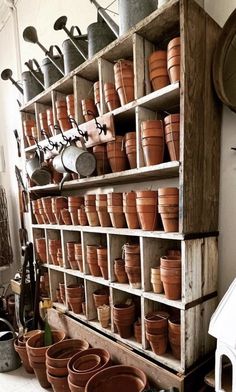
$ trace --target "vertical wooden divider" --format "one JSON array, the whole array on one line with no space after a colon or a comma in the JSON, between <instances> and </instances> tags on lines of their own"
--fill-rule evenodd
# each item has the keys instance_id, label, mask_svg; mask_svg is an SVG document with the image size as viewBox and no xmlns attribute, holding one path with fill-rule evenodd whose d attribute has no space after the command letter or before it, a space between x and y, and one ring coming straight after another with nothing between
<instances>
[{"instance_id":1,"label":"vertical wooden divider","mask_svg":"<svg viewBox=\"0 0 236 392\"><path fill-rule=\"evenodd\" d=\"M53 90L54 91L51 91L52 106L53 116L54 125L58 125L59 124L57 118L56 103L57 96L57 92Z\"/></svg>"},{"instance_id":2,"label":"vertical wooden divider","mask_svg":"<svg viewBox=\"0 0 236 392\"><path fill-rule=\"evenodd\" d=\"M113 63L110 62L102 58L99 58L98 61L99 79L100 85L99 83L100 89L100 102L102 115L109 111L105 102L104 87L104 83L115 83L114 80L114 71L113 67L114 67Z\"/></svg>"}]
</instances>

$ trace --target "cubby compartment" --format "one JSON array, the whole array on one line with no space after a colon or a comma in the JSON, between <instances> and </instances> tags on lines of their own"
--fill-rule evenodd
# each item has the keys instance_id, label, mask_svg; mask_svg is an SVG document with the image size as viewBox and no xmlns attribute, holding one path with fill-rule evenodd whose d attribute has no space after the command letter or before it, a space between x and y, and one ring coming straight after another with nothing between
<instances>
[{"instance_id":1,"label":"cubby compartment","mask_svg":"<svg viewBox=\"0 0 236 392\"><path fill-rule=\"evenodd\" d=\"M87 312L87 316L88 322L95 327L99 329L104 328L106 333L107 332L111 331L111 310L110 305L111 301L110 296L110 288L94 281L86 280L85 285L86 283L86 296Z\"/></svg>"},{"instance_id":2,"label":"cubby compartment","mask_svg":"<svg viewBox=\"0 0 236 392\"><path fill-rule=\"evenodd\" d=\"M65 288L65 284L64 273L55 269L50 268L49 271L50 291L51 297L52 303L53 301L54 306L59 307L65 309L66 303Z\"/></svg>"},{"instance_id":3,"label":"cubby compartment","mask_svg":"<svg viewBox=\"0 0 236 392\"><path fill-rule=\"evenodd\" d=\"M61 232L60 230L52 229L46 229L47 247L47 259L49 264L53 264L55 266L59 266L59 268L63 268L63 260L62 247Z\"/></svg>"},{"instance_id":4,"label":"cubby compartment","mask_svg":"<svg viewBox=\"0 0 236 392\"><path fill-rule=\"evenodd\" d=\"M83 263L82 247L81 238L81 234L79 231L67 230L63 230L63 245L64 265L66 269L71 269L83 273L83 268L84 270ZM80 256L79 254L79 248L81 248ZM79 247L80 243L81 247Z\"/></svg>"},{"instance_id":5,"label":"cubby compartment","mask_svg":"<svg viewBox=\"0 0 236 392\"><path fill-rule=\"evenodd\" d=\"M35 260L40 264L46 264L48 259L47 258L47 251L45 234L45 230L43 229L39 229L35 228L34 230L33 228L33 240L34 246Z\"/></svg>"},{"instance_id":6,"label":"cubby compartment","mask_svg":"<svg viewBox=\"0 0 236 392\"><path fill-rule=\"evenodd\" d=\"M84 266L84 270L85 274L89 275L89 279L96 280L94 281L100 280L98 281L103 282L107 286L109 277L108 263L107 240L107 235L98 233L83 232L83 245L84 259L85 263ZM104 251L104 260L107 256L107 277L108 279L104 279L104 276L101 268L99 264L99 259L97 251L98 248Z\"/></svg>"},{"instance_id":7,"label":"cubby compartment","mask_svg":"<svg viewBox=\"0 0 236 392\"><path fill-rule=\"evenodd\" d=\"M141 302L141 297L113 288L112 291L112 307L111 311L112 325L112 329L114 336L125 343L125 344L138 347L140 349L142 346L142 330L141 321L142 317Z\"/></svg>"},{"instance_id":8,"label":"cubby compartment","mask_svg":"<svg viewBox=\"0 0 236 392\"><path fill-rule=\"evenodd\" d=\"M79 317L85 318L86 316L86 302L87 300L85 296L85 285L84 280L83 278L72 275L69 273L65 273L65 284L66 302L66 306L68 311L72 312L73 315L77 315Z\"/></svg>"}]
</instances>

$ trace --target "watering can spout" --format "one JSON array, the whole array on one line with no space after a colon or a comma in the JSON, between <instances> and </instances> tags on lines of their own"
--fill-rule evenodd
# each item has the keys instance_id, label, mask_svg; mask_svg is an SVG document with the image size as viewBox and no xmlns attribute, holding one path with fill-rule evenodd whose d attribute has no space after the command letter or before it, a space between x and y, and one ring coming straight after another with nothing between
<instances>
[{"instance_id":1,"label":"watering can spout","mask_svg":"<svg viewBox=\"0 0 236 392\"><path fill-rule=\"evenodd\" d=\"M119 27L114 21L108 14L104 8L100 6L98 2L95 0L90 0L91 3L95 5L99 14L107 24L113 32L117 38L119 35Z\"/></svg>"},{"instance_id":2,"label":"watering can spout","mask_svg":"<svg viewBox=\"0 0 236 392\"><path fill-rule=\"evenodd\" d=\"M12 74L12 70L10 69L4 69L1 74L1 79L4 80L10 80L12 83L18 90L23 96L23 89L19 86L18 82L13 79Z\"/></svg>"}]
</instances>

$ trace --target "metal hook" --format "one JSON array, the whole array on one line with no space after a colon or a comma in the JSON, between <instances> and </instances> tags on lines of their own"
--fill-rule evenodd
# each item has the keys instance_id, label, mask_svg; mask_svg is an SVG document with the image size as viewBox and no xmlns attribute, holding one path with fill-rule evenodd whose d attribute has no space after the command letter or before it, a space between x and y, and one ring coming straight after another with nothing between
<instances>
[{"instance_id":1,"label":"metal hook","mask_svg":"<svg viewBox=\"0 0 236 392\"><path fill-rule=\"evenodd\" d=\"M71 143L71 137L69 137L69 138L65 136L62 130L59 125L55 124L57 125L54 125L54 129L56 130L60 130L59 131L63 139L66 143L67 144L63 144L64 143L60 142L61 145L63 145L63 146L68 144Z\"/></svg>"},{"instance_id":2,"label":"metal hook","mask_svg":"<svg viewBox=\"0 0 236 392\"><path fill-rule=\"evenodd\" d=\"M55 144L49 137L46 131L42 129L41 132L42 135L45 136L46 136L48 142L52 147L53 148L49 150L48 148L47 148L50 152L51 151L55 148Z\"/></svg>"},{"instance_id":3,"label":"metal hook","mask_svg":"<svg viewBox=\"0 0 236 392\"><path fill-rule=\"evenodd\" d=\"M36 137L30 136L28 137L33 140L34 140L38 150L40 151L44 151L43 150L42 146L40 146Z\"/></svg>"},{"instance_id":4,"label":"metal hook","mask_svg":"<svg viewBox=\"0 0 236 392\"><path fill-rule=\"evenodd\" d=\"M80 136L81 136L86 140L84 141L88 141L88 135L87 131L84 132L80 129L78 124L74 118L71 115L68 117L71 124L74 125L72 124L76 125L77 130Z\"/></svg>"},{"instance_id":5,"label":"metal hook","mask_svg":"<svg viewBox=\"0 0 236 392\"><path fill-rule=\"evenodd\" d=\"M89 115L93 116L93 117L95 121L96 127L99 131L99 135L101 135L103 132L105 136L107 133L107 128L106 124L101 125L97 120L96 116L94 114L91 110L88 110L87 113Z\"/></svg>"}]
</instances>

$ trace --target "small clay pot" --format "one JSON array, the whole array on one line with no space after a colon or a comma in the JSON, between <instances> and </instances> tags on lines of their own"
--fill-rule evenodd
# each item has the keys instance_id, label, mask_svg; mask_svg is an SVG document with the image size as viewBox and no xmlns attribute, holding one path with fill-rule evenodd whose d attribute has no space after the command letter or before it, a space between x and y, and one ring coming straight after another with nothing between
<instances>
[{"instance_id":1,"label":"small clay pot","mask_svg":"<svg viewBox=\"0 0 236 392\"><path fill-rule=\"evenodd\" d=\"M154 267L156 268L151 268L151 283L153 288L153 292L159 294L163 292L163 286L160 275L160 267Z\"/></svg>"},{"instance_id":2,"label":"small clay pot","mask_svg":"<svg viewBox=\"0 0 236 392\"><path fill-rule=\"evenodd\" d=\"M141 323L140 321L136 321L134 324L134 335L137 342L141 344L142 342L142 328Z\"/></svg>"},{"instance_id":3,"label":"small clay pot","mask_svg":"<svg viewBox=\"0 0 236 392\"><path fill-rule=\"evenodd\" d=\"M167 334L169 313L161 311L157 311L157 312L150 313L145 316L145 326L146 332L151 333L149 334L157 335L163 333Z\"/></svg>"},{"instance_id":4,"label":"small clay pot","mask_svg":"<svg viewBox=\"0 0 236 392\"><path fill-rule=\"evenodd\" d=\"M132 336L132 326L134 321L135 315L135 305L133 304L129 305L123 304L117 304L113 306L113 316L114 322L116 326L121 337L126 339Z\"/></svg>"},{"instance_id":5,"label":"small clay pot","mask_svg":"<svg viewBox=\"0 0 236 392\"><path fill-rule=\"evenodd\" d=\"M121 259L115 259L114 262L114 271L116 278L119 284L120 283L128 283L128 278L125 269L125 261Z\"/></svg>"},{"instance_id":6,"label":"small clay pot","mask_svg":"<svg viewBox=\"0 0 236 392\"><path fill-rule=\"evenodd\" d=\"M105 101L107 105L109 111L110 111L114 110L120 106L119 96L118 95L115 88L115 85L111 83L104 83L104 91Z\"/></svg>"},{"instance_id":7,"label":"small clay pot","mask_svg":"<svg viewBox=\"0 0 236 392\"><path fill-rule=\"evenodd\" d=\"M169 319L168 322L168 332L169 340L172 352L175 358L180 360L181 358L181 339L180 341L181 335L180 320L178 319Z\"/></svg>"},{"instance_id":8,"label":"small clay pot","mask_svg":"<svg viewBox=\"0 0 236 392\"><path fill-rule=\"evenodd\" d=\"M85 207L84 206L80 206L80 209L78 209L77 214L78 219L78 223L82 226L87 226L88 224L87 216L85 211Z\"/></svg>"},{"instance_id":9,"label":"small clay pot","mask_svg":"<svg viewBox=\"0 0 236 392\"><path fill-rule=\"evenodd\" d=\"M108 328L110 320L110 306L106 305L102 305L97 308L98 318L99 322L100 322L102 327L104 328Z\"/></svg>"},{"instance_id":10,"label":"small clay pot","mask_svg":"<svg viewBox=\"0 0 236 392\"><path fill-rule=\"evenodd\" d=\"M93 154L95 155L96 159L96 165L97 175L102 175L106 174L110 172L110 168L107 154L106 145L104 144L100 145L98 145L93 147Z\"/></svg>"},{"instance_id":11,"label":"small clay pot","mask_svg":"<svg viewBox=\"0 0 236 392\"><path fill-rule=\"evenodd\" d=\"M146 337L150 344L153 352L158 355L164 355L167 349L168 338L167 334L163 334L153 335L147 332L146 333Z\"/></svg>"},{"instance_id":12,"label":"small clay pot","mask_svg":"<svg viewBox=\"0 0 236 392\"><path fill-rule=\"evenodd\" d=\"M109 291L105 289L97 289L93 294L94 303L96 308L103 305L109 305Z\"/></svg>"}]
</instances>

